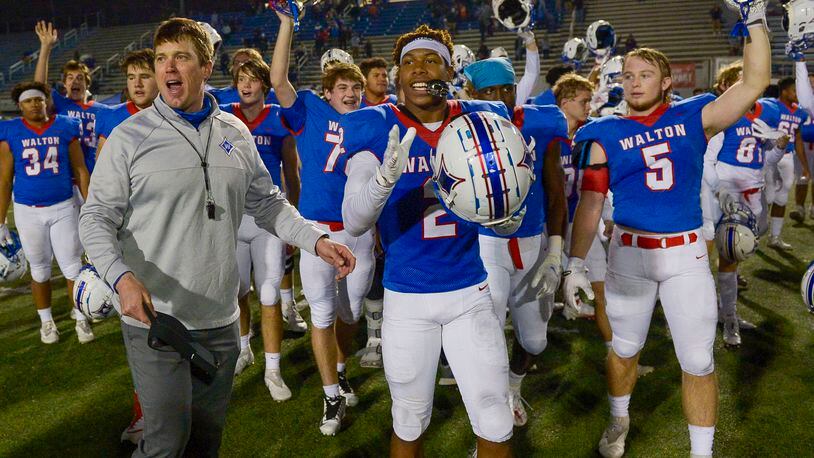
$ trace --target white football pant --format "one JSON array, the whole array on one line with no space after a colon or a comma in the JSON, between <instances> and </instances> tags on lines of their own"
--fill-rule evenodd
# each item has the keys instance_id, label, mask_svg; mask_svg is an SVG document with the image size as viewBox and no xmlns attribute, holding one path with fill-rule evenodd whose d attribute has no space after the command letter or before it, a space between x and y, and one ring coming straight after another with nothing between
<instances>
[{"instance_id":1,"label":"white football pant","mask_svg":"<svg viewBox=\"0 0 814 458\"><path fill-rule=\"evenodd\" d=\"M51 277L52 258L55 256L60 269L66 279L73 281L78 275L82 264L81 260L82 248L78 232L78 208L72 198L62 202L46 207L36 207L13 203L15 222L25 255L30 265L32 279L36 282L40 283L48 281Z\"/></svg>"},{"instance_id":2,"label":"white football pant","mask_svg":"<svg viewBox=\"0 0 814 458\"><path fill-rule=\"evenodd\" d=\"M473 430L477 436L492 442L504 442L512 436L513 416L508 403L508 356L502 328L494 312L488 285L483 283L451 292L418 294L412 293L400 293L385 289L382 334L383 365L392 400L393 431L401 440L412 441L417 440L430 424L437 367L442 346L456 380Z\"/></svg>"},{"instance_id":3,"label":"white football pant","mask_svg":"<svg viewBox=\"0 0 814 458\"><path fill-rule=\"evenodd\" d=\"M353 237L343 230L333 231L329 225L312 221L319 228L330 234L331 240L348 246L356 258L356 267L352 273L338 283L335 279L336 269L319 258L305 251L300 251L300 273L303 291L311 310L311 321L316 328L325 329L333 325L337 315L344 323L351 324L358 322L361 316L364 299L371 285L375 268L373 248L374 244L373 230L368 231L359 237Z\"/></svg>"},{"instance_id":4,"label":"white football pant","mask_svg":"<svg viewBox=\"0 0 814 458\"><path fill-rule=\"evenodd\" d=\"M794 154L790 153L786 153L780 161L774 166L767 165L764 169L766 186L765 188L767 203L785 206L788 201L789 192L794 183Z\"/></svg>"},{"instance_id":5,"label":"white football pant","mask_svg":"<svg viewBox=\"0 0 814 458\"><path fill-rule=\"evenodd\" d=\"M265 230L257 226L253 217L244 214L238 231L237 252L237 260L239 275L239 298L243 297L250 292L252 269L254 273L254 282L257 295L261 304L267 306L274 306L280 299L280 283L284 274L285 256L285 243Z\"/></svg>"},{"instance_id":6,"label":"white football pant","mask_svg":"<svg viewBox=\"0 0 814 458\"><path fill-rule=\"evenodd\" d=\"M613 335L612 342L613 351L622 358L631 358L641 351L646 340L656 300L660 299L671 333L677 358L683 371L691 375L702 376L712 373L714 369L713 351L718 313L714 280L711 274L706 246L698 230L683 233L654 235L649 237L661 237L684 236L686 240L692 232L698 239L693 243L662 249L646 249L621 245L621 236L625 231L617 225L610 243L608 274L605 281L606 309Z\"/></svg>"}]
</instances>

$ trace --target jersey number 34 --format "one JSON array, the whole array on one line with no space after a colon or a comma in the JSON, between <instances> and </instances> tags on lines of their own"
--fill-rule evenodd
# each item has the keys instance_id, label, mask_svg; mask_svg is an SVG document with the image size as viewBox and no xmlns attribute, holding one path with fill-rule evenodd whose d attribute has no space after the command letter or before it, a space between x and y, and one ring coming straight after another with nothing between
<instances>
[{"instance_id":1,"label":"jersey number 34","mask_svg":"<svg viewBox=\"0 0 814 458\"><path fill-rule=\"evenodd\" d=\"M25 167L26 174L29 176L35 176L40 174L43 170L52 170L54 175L59 174L58 149L56 146L50 146L47 150L46 155L42 163L40 163L40 151L36 148L25 148L22 153L22 158L28 160L29 162Z\"/></svg>"}]
</instances>

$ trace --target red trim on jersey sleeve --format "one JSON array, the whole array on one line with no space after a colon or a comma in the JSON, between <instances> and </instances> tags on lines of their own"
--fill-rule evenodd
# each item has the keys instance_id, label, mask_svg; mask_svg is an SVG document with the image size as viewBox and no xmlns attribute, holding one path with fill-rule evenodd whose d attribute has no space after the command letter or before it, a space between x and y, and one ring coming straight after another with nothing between
<instances>
[{"instance_id":1,"label":"red trim on jersey sleeve","mask_svg":"<svg viewBox=\"0 0 814 458\"><path fill-rule=\"evenodd\" d=\"M23 118L21 119L25 127L38 135L42 135L46 131L52 126L56 119L56 117L52 117L48 122L42 125L42 127L37 127L29 123Z\"/></svg>"},{"instance_id":2,"label":"red trim on jersey sleeve","mask_svg":"<svg viewBox=\"0 0 814 458\"><path fill-rule=\"evenodd\" d=\"M606 195L609 189L609 172L606 166L600 167L589 167L584 170L581 188L582 191L592 191L601 193Z\"/></svg>"},{"instance_id":3,"label":"red trim on jersey sleeve","mask_svg":"<svg viewBox=\"0 0 814 458\"><path fill-rule=\"evenodd\" d=\"M245 124L252 133L268 116L270 112L270 105L264 105L263 110L259 114L253 121L249 121L244 114L241 109L239 103L233 103L232 106L233 114Z\"/></svg>"},{"instance_id":4,"label":"red trim on jersey sleeve","mask_svg":"<svg viewBox=\"0 0 814 458\"><path fill-rule=\"evenodd\" d=\"M784 105L785 105L792 115L793 114L794 114L797 109L799 108L797 104L795 103L793 103L790 105L783 101L778 98L777 100Z\"/></svg>"},{"instance_id":5,"label":"red trim on jersey sleeve","mask_svg":"<svg viewBox=\"0 0 814 458\"><path fill-rule=\"evenodd\" d=\"M132 115L137 114L140 110L135 104L133 101L128 101L126 104L126 108L128 112Z\"/></svg>"},{"instance_id":6,"label":"red trim on jersey sleeve","mask_svg":"<svg viewBox=\"0 0 814 458\"><path fill-rule=\"evenodd\" d=\"M401 124L408 128L412 127L416 129L417 136L433 148L435 148L439 139L444 129L451 119L461 114L462 110L460 103L456 100L448 100L447 105L449 109L447 116L443 121L440 127L435 131L431 131L419 122L415 121L400 111L396 105L388 104Z\"/></svg>"},{"instance_id":7,"label":"red trim on jersey sleeve","mask_svg":"<svg viewBox=\"0 0 814 458\"><path fill-rule=\"evenodd\" d=\"M524 115L525 113L522 105L520 106L515 106L513 111L512 122L518 129L522 129L524 125Z\"/></svg>"},{"instance_id":8,"label":"red trim on jersey sleeve","mask_svg":"<svg viewBox=\"0 0 814 458\"><path fill-rule=\"evenodd\" d=\"M666 103L662 103L655 111L650 114L646 116L625 116L622 118L638 122L647 126L650 127L656 123L665 112L669 109L671 105Z\"/></svg>"},{"instance_id":9,"label":"red trim on jersey sleeve","mask_svg":"<svg viewBox=\"0 0 814 458\"><path fill-rule=\"evenodd\" d=\"M750 122L754 122L755 119L759 117L763 110L763 108L762 103L761 105L759 101L756 101L754 106L753 107L752 111L746 113L745 116Z\"/></svg>"}]
</instances>

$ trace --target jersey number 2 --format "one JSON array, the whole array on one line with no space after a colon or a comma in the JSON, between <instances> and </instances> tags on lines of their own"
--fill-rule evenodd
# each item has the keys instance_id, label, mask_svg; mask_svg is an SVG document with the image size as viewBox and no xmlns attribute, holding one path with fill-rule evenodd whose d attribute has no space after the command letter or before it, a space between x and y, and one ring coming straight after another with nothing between
<instances>
[{"instance_id":1,"label":"jersey number 2","mask_svg":"<svg viewBox=\"0 0 814 458\"><path fill-rule=\"evenodd\" d=\"M642 151L643 158L647 167L650 171L645 173L647 187L651 190L656 191L666 191L672 189L674 182L673 162L667 157L671 152L670 147L668 142L662 143L643 148Z\"/></svg>"},{"instance_id":2,"label":"jersey number 2","mask_svg":"<svg viewBox=\"0 0 814 458\"><path fill-rule=\"evenodd\" d=\"M55 146L48 147L44 161L40 164L40 153L38 149L34 148L27 148L23 150L22 155L23 158L30 162L25 167L26 174L29 176L35 176L40 174L43 169L48 170L48 169L52 170L54 175L59 174L58 152L58 148Z\"/></svg>"}]
</instances>

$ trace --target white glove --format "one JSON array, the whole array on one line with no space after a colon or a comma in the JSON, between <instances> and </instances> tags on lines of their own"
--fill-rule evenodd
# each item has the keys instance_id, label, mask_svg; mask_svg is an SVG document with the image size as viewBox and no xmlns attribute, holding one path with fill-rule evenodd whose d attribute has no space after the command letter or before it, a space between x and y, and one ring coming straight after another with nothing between
<instances>
[{"instance_id":1,"label":"white glove","mask_svg":"<svg viewBox=\"0 0 814 458\"><path fill-rule=\"evenodd\" d=\"M4 246L14 243L12 238L11 233L6 224L0 224L0 246Z\"/></svg>"},{"instance_id":2,"label":"white glove","mask_svg":"<svg viewBox=\"0 0 814 458\"><path fill-rule=\"evenodd\" d=\"M402 139L399 138L399 130L398 126L394 125L389 133L389 137L383 161L381 165L378 169L376 179L379 185L389 188L393 187L399 179L404 169L405 169L411 146L416 134L415 128L409 128Z\"/></svg>"},{"instance_id":3,"label":"white glove","mask_svg":"<svg viewBox=\"0 0 814 458\"><path fill-rule=\"evenodd\" d=\"M731 10L734 5L738 8L744 24L751 26L761 22L768 31L766 20L766 0L729 0L727 3Z\"/></svg>"},{"instance_id":4,"label":"white glove","mask_svg":"<svg viewBox=\"0 0 814 458\"><path fill-rule=\"evenodd\" d=\"M508 236L516 232L522 224L523 218L526 212L526 207L524 207L519 211L517 212L509 218L499 223L493 223L483 224L483 226L493 230L497 235L504 236Z\"/></svg>"},{"instance_id":5,"label":"white glove","mask_svg":"<svg viewBox=\"0 0 814 458\"><path fill-rule=\"evenodd\" d=\"M718 194L719 204L721 209L725 215L729 215L738 211L740 204L739 199L735 196L721 189Z\"/></svg>"},{"instance_id":6,"label":"white glove","mask_svg":"<svg viewBox=\"0 0 814 458\"><path fill-rule=\"evenodd\" d=\"M759 118L755 118L752 124L751 128L753 136L764 140L768 140L775 141L786 135L786 134L779 130L773 128Z\"/></svg>"},{"instance_id":7,"label":"white glove","mask_svg":"<svg viewBox=\"0 0 814 458\"><path fill-rule=\"evenodd\" d=\"M522 38L524 42L524 46L528 46L534 43L535 41L535 37L532 31L530 30L526 30L524 31L518 32L518 36Z\"/></svg>"},{"instance_id":8,"label":"white glove","mask_svg":"<svg viewBox=\"0 0 814 458\"><path fill-rule=\"evenodd\" d=\"M531 287L536 289L541 286L537 294L537 298L553 295L559 286L562 273L562 236L556 235L550 237L548 253L543 262L537 270L531 282Z\"/></svg>"},{"instance_id":9,"label":"white glove","mask_svg":"<svg viewBox=\"0 0 814 458\"><path fill-rule=\"evenodd\" d=\"M580 316L585 314L582 311L582 304L578 294L580 290L584 292L589 301L594 299L594 293L586 274L587 270L584 263L584 259L576 257L570 257L568 264L568 268L563 275L563 291L565 303L565 307L575 311L574 316Z\"/></svg>"}]
</instances>

